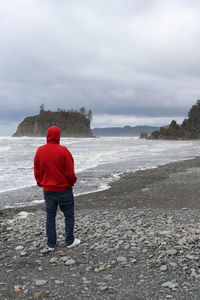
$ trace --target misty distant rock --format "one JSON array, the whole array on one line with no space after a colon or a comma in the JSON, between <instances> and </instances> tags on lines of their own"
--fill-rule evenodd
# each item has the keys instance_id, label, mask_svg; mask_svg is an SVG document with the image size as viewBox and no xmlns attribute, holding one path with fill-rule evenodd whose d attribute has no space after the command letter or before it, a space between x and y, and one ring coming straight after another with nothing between
<instances>
[{"instance_id":1,"label":"misty distant rock","mask_svg":"<svg viewBox=\"0 0 200 300\"><path fill-rule=\"evenodd\" d=\"M140 136L142 132L146 132L150 136L152 132L159 129L159 127L143 126L137 126L133 127L129 126L125 126L123 127L116 127L100 128L96 128L92 129L92 132L94 136L120 136L124 137L133 136Z\"/></svg>"}]
</instances>

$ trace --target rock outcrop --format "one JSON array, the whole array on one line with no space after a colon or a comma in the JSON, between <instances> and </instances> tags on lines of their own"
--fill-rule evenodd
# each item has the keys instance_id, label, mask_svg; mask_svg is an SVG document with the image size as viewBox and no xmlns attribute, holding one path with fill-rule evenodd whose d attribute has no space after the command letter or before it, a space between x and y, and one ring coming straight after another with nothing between
<instances>
[{"instance_id":1,"label":"rock outcrop","mask_svg":"<svg viewBox=\"0 0 200 300\"><path fill-rule=\"evenodd\" d=\"M146 132L142 132L140 135L140 139L147 139L148 135L148 133Z\"/></svg>"},{"instance_id":2,"label":"rock outcrop","mask_svg":"<svg viewBox=\"0 0 200 300\"><path fill-rule=\"evenodd\" d=\"M188 113L188 118L184 119L184 120L181 125L178 125L176 121L174 119L171 123L168 128L164 127L161 127L160 130L155 130L157 131L152 132L151 136L146 138L153 139L157 139L178 140L185 140L196 139L200 139L200 100L197 100L196 104L192 106L192 107Z\"/></svg>"},{"instance_id":3,"label":"rock outcrop","mask_svg":"<svg viewBox=\"0 0 200 300\"><path fill-rule=\"evenodd\" d=\"M82 113L77 111L66 111L62 110L54 112L52 111L46 111L42 110L38 115L27 117L19 124L16 131L13 135L15 137L27 136L36 137L45 136L48 128L51 126L56 126L60 127L61 131L61 135L64 137L92 137L92 133L90 127L90 119L87 114Z\"/></svg>"}]
</instances>

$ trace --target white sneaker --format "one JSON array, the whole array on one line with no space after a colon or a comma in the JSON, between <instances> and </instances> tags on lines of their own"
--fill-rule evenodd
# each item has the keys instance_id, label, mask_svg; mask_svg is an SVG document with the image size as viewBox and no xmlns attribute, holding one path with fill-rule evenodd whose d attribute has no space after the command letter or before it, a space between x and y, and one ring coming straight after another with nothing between
<instances>
[{"instance_id":1,"label":"white sneaker","mask_svg":"<svg viewBox=\"0 0 200 300\"><path fill-rule=\"evenodd\" d=\"M73 243L71 245L67 246L67 248L71 248L76 246L80 244L81 243L80 239L76 238L75 238Z\"/></svg>"}]
</instances>

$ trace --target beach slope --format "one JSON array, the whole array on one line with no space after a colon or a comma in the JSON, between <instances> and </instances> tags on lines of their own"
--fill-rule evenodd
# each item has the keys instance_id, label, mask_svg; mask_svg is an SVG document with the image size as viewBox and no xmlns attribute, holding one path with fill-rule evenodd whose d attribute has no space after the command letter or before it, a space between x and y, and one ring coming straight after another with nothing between
<instances>
[{"instance_id":1,"label":"beach slope","mask_svg":"<svg viewBox=\"0 0 200 300\"><path fill-rule=\"evenodd\" d=\"M200 293L199 289L200 279L199 266L200 242L199 238L200 228L199 216L200 212L200 190L199 186L200 178L200 158L172 163L153 169L124 174L118 181L112 183L110 189L101 192L84 195L76 197L76 236L82 240L81 245L73 249L66 249L64 242L64 226L62 213L58 211L57 222L58 246L55 252L42 254L42 250L45 244L45 233L44 229L45 213L43 204L35 206L2 210L0 216L0 262L1 266L0 279L0 299L124 299L144 300L151 299L185 299L189 300L200 299ZM34 199L42 192L36 189L31 193Z\"/></svg>"}]
</instances>

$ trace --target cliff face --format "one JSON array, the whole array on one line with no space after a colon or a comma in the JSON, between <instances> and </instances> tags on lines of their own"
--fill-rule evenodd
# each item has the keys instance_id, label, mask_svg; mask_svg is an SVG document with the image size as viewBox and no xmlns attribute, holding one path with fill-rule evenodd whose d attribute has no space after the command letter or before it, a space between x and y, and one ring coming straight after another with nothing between
<instances>
[{"instance_id":1,"label":"cliff face","mask_svg":"<svg viewBox=\"0 0 200 300\"><path fill-rule=\"evenodd\" d=\"M28 136L35 137L45 136L48 128L51 126L58 126L61 130L61 136L66 137L92 137L92 133L90 127L90 120L84 115L79 112L73 111L59 111L55 112L49 111L44 111L37 115L25 118L18 126L16 133L13 134L14 137Z\"/></svg>"}]
</instances>

